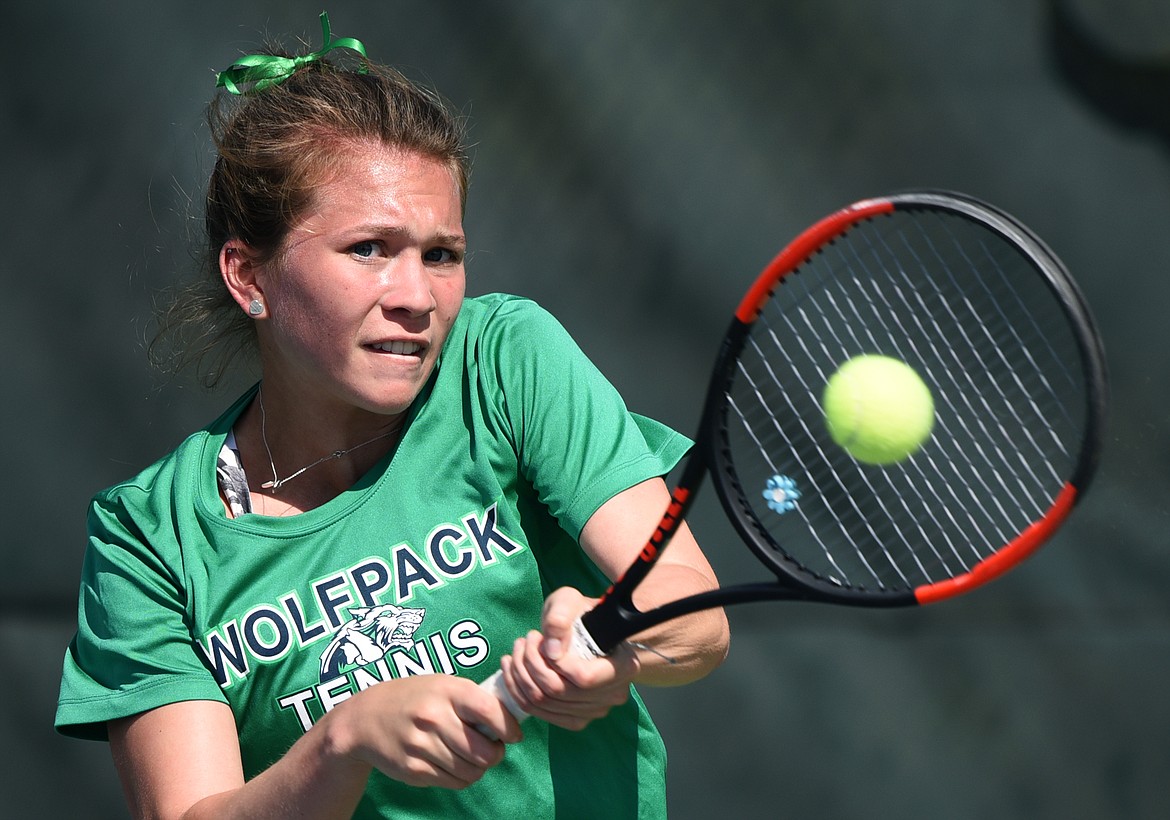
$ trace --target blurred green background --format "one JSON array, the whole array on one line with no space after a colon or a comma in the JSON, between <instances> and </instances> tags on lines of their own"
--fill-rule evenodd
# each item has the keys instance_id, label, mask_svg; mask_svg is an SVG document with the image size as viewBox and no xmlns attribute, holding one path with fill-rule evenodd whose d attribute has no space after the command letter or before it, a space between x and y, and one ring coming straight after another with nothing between
<instances>
[{"instance_id":1,"label":"blurred green background","mask_svg":"<svg viewBox=\"0 0 1170 820\"><path fill-rule=\"evenodd\" d=\"M560 318L635 409L692 433L707 372L729 313L755 273L805 224L856 199L910 187L950 187L987 199L1028 222L1062 256L1082 284L1106 340L1114 391L1106 454L1095 486L1064 532L1021 569L975 596L918 612L872 613L801 604L755 605L732 610L733 653L719 672L690 688L645 692L669 746L672 817L1157 818L1170 817L1170 555L1170 387L1170 277L1170 5L1149 0L903 0L805 0L711 3L696 0L464 2L334 0L328 7L335 34L363 38L373 57L435 84L470 120L477 157L466 225L471 242L470 291L511 291L534 297ZM6 7L0 118L3 171L0 333L5 379L0 608L0 816L124 818L122 800L105 745L56 738L51 727L61 655L70 639L88 496L159 456L234 398L234 384L218 395L150 373L142 348L156 291L189 270L209 156L202 112L218 71L270 34L298 34L317 47L321 6L303 0L44 2ZM756 569L706 497L692 521L724 582L751 579Z\"/></svg>"}]
</instances>

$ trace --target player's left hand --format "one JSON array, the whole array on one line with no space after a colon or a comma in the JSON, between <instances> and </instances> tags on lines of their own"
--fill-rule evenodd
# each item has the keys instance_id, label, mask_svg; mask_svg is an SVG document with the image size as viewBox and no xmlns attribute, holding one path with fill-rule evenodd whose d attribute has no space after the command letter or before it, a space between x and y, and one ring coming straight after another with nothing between
<instances>
[{"instance_id":1,"label":"player's left hand","mask_svg":"<svg viewBox=\"0 0 1170 820\"><path fill-rule=\"evenodd\" d=\"M624 643L608 656L597 658L582 657L572 648L573 622L597 602L566 586L555 591L546 600L542 614L542 628L516 640L512 654L501 659L504 683L521 708L531 715L563 728L578 730L628 700L630 684L639 671L639 662L634 652Z\"/></svg>"}]
</instances>

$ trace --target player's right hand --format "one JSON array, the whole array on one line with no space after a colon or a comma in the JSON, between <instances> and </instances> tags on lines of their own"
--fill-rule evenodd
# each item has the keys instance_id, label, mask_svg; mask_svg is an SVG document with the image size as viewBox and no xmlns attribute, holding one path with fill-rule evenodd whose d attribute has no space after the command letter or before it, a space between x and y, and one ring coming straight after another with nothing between
<instances>
[{"instance_id":1,"label":"player's right hand","mask_svg":"<svg viewBox=\"0 0 1170 820\"><path fill-rule=\"evenodd\" d=\"M518 722L497 699L468 679L443 675L422 675L382 682L355 695L334 709L329 718L330 746L340 752L377 769L394 779L410 785L461 789L479 780L486 771L503 759L506 743L517 742L523 737ZM498 740L488 736L477 726L493 734Z\"/></svg>"}]
</instances>

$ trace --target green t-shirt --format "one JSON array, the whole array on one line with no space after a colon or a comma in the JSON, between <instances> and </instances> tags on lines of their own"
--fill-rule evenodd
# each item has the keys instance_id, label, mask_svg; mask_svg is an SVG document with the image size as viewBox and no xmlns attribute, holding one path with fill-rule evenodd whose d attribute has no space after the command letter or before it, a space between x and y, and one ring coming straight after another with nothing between
<instances>
[{"instance_id":1,"label":"green t-shirt","mask_svg":"<svg viewBox=\"0 0 1170 820\"><path fill-rule=\"evenodd\" d=\"M480 681L493 672L515 637L539 625L541 603L549 591L564 584L598 595L607 582L576 544L583 525L605 500L640 481L669 472L689 445L679 434L627 411L619 396L552 317L528 300L495 295L466 300L430 382L412 408L400 444L352 488L320 507L290 518L226 517L217 487L214 465L227 433L252 396L251 390L217 420L136 477L96 495L89 516L89 543L82 575L78 632L66 653L57 720L58 730L74 736L104 738L105 722L173 702L198 699L227 702L235 715L248 778L274 763L328 709L379 680L426 673L459 674ZM522 810L528 818L664 816L665 749L636 692L627 704L578 733L528 721L523 742L509 746L504 762L463 792L412 788L375 773L356 817L486 817Z\"/></svg>"}]
</instances>

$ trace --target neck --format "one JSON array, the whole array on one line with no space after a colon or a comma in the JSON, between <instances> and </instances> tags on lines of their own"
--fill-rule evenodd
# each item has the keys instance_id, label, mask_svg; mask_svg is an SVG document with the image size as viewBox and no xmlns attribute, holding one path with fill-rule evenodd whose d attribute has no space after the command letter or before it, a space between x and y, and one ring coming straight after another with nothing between
<instances>
[{"instance_id":1,"label":"neck","mask_svg":"<svg viewBox=\"0 0 1170 820\"><path fill-rule=\"evenodd\" d=\"M237 440L257 511L263 514L285 515L319 506L351 487L393 447L398 438L405 414L391 416L357 415L358 424L345 424L339 419L322 421L302 406L291 412L291 405L261 388L255 399L237 423Z\"/></svg>"}]
</instances>

